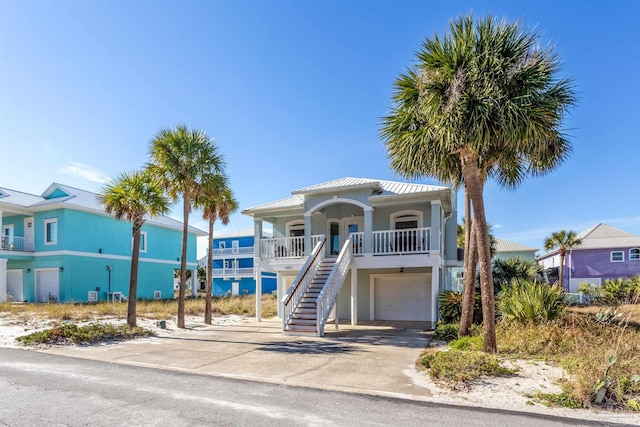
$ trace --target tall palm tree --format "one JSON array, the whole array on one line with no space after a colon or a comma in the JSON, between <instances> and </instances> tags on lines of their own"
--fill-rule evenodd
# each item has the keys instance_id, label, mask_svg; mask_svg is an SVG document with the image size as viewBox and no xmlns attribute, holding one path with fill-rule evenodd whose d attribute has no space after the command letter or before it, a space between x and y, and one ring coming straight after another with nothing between
<instances>
[{"instance_id":1,"label":"tall palm tree","mask_svg":"<svg viewBox=\"0 0 640 427\"><path fill-rule=\"evenodd\" d=\"M223 175L225 166L223 158L212 138L208 137L205 132L180 125L173 129L162 129L152 140L150 146L150 160L149 168L161 181L166 192L174 202L181 198L183 202L183 227L178 305L178 328L184 328L185 286L187 278L186 265L187 257L188 221L196 197L202 192L203 184L216 175Z\"/></svg>"},{"instance_id":2,"label":"tall palm tree","mask_svg":"<svg viewBox=\"0 0 640 427\"><path fill-rule=\"evenodd\" d=\"M498 21L490 16L475 22L470 15L451 21L448 34L427 38L417 55L418 63L397 78L391 114L384 118L381 133L387 147L392 169L406 177L430 176L440 179L448 174L459 177L470 197L477 236L482 292L484 349L494 353L497 349L495 337L495 307L491 269L491 259L483 192L485 181L494 177L501 185L516 186L528 175L541 175L557 167L571 152L570 143L560 130L564 114L574 102L573 90L569 80L557 78L559 63L552 50L539 48L537 33L522 28L520 24Z\"/></svg>"},{"instance_id":3,"label":"tall palm tree","mask_svg":"<svg viewBox=\"0 0 640 427\"><path fill-rule=\"evenodd\" d=\"M132 222L132 235L133 239L128 302L127 322L130 327L136 327L137 282L138 278L139 254L141 238L141 230L147 215L151 217L163 214L168 211L169 201L165 196L160 182L145 170L127 173L123 173L115 179L107 183L98 196L99 202L104 205L105 212L113 216L118 220L124 220Z\"/></svg>"},{"instance_id":4,"label":"tall palm tree","mask_svg":"<svg viewBox=\"0 0 640 427\"><path fill-rule=\"evenodd\" d=\"M582 240L577 238L577 235L575 231L560 230L562 231L552 232L551 236L546 238L544 242L545 250L551 250L557 247L560 255L559 278L559 286L564 289L564 261L567 250L582 244Z\"/></svg>"},{"instance_id":5,"label":"tall palm tree","mask_svg":"<svg viewBox=\"0 0 640 427\"><path fill-rule=\"evenodd\" d=\"M239 205L227 183L225 178L221 176L217 176L209 182L205 184L204 190L196 200L196 206L202 209L204 218L208 220L209 227L208 234L208 249L206 273L206 292L205 315L204 323L210 325L212 322L212 284L213 280L212 273L212 257L214 226L215 221L218 219L225 225L229 224L230 215L238 210Z\"/></svg>"}]
</instances>

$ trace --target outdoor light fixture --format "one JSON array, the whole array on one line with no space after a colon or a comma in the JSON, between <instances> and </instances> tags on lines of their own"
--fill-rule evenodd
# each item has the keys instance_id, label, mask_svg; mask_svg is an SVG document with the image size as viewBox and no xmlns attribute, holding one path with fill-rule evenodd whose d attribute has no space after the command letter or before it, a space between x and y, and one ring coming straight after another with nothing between
<instances>
[{"instance_id":1,"label":"outdoor light fixture","mask_svg":"<svg viewBox=\"0 0 640 427\"><path fill-rule=\"evenodd\" d=\"M31 269L29 268L27 268L26 272L29 273L31 272Z\"/></svg>"},{"instance_id":2,"label":"outdoor light fixture","mask_svg":"<svg viewBox=\"0 0 640 427\"><path fill-rule=\"evenodd\" d=\"M63 272L64 270L63 266L62 268L61 266L59 269L60 272Z\"/></svg>"},{"instance_id":3,"label":"outdoor light fixture","mask_svg":"<svg viewBox=\"0 0 640 427\"><path fill-rule=\"evenodd\" d=\"M102 248L99 248L98 251L98 253L102 254Z\"/></svg>"},{"instance_id":4,"label":"outdoor light fixture","mask_svg":"<svg viewBox=\"0 0 640 427\"><path fill-rule=\"evenodd\" d=\"M404 273L404 267L401 267L399 273Z\"/></svg>"}]
</instances>

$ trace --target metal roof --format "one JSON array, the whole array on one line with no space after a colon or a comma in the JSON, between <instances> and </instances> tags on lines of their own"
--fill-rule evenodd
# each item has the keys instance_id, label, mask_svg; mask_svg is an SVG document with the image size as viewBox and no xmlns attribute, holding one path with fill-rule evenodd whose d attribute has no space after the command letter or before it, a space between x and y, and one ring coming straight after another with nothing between
<instances>
[{"instance_id":1,"label":"metal roof","mask_svg":"<svg viewBox=\"0 0 640 427\"><path fill-rule=\"evenodd\" d=\"M610 249L633 248L640 248L640 236L631 233L609 225L600 223L579 233L576 237L582 240L581 244L570 249L576 251L590 249ZM557 248L542 255L537 258L545 258L558 252Z\"/></svg>"},{"instance_id":2,"label":"metal roof","mask_svg":"<svg viewBox=\"0 0 640 427\"><path fill-rule=\"evenodd\" d=\"M375 190L375 197L394 196L400 195L423 194L436 191L449 190L449 187L412 183L360 178L345 177L345 178L338 179L302 188L292 192L293 196L251 207L241 211L245 214L251 214L255 212L277 210L281 209L302 208L304 204L303 195L341 191L347 191L362 188L371 188Z\"/></svg>"},{"instance_id":3,"label":"metal roof","mask_svg":"<svg viewBox=\"0 0 640 427\"><path fill-rule=\"evenodd\" d=\"M98 194L66 185L57 183L53 183L42 195L52 194L56 188L67 194L68 196L59 197L48 199L41 196L37 196L6 189L0 187L0 192L9 196L0 196L0 203L8 203L20 206L24 208L40 210L48 205L60 204L72 208L76 208L98 212L107 215L102 204L98 200ZM147 223L163 226L176 229L182 229L182 222L163 215L145 218ZM197 235L203 236L207 235L207 233L195 227L189 226L189 231Z\"/></svg>"},{"instance_id":4,"label":"metal roof","mask_svg":"<svg viewBox=\"0 0 640 427\"><path fill-rule=\"evenodd\" d=\"M241 212L245 214L250 214L254 212L274 210L284 209L299 208L303 207L303 201L302 197L294 195L294 196L270 202L248 208Z\"/></svg>"},{"instance_id":5,"label":"metal roof","mask_svg":"<svg viewBox=\"0 0 640 427\"><path fill-rule=\"evenodd\" d=\"M497 246L496 251L497 253L512 252L523 252L527 251L534 252L538 250L538 248L531 247L526 245L515 242L504 240L505 239L496 238Z\"/></svg>"}]
</instances>

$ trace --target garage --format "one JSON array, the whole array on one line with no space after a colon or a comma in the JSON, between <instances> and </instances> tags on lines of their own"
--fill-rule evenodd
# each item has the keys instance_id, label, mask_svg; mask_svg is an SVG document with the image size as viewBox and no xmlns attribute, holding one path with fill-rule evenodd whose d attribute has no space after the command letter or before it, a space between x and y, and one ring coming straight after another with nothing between
<instances>
[{"instance_id":1,"label":"garage","mask_svg":"<svg viewBox=\"0 0 640 427\"><path fill-rule=\"evenodd\" d=\"M36 289L36 302L49 302L53 300L59 301L59 275L58 268L53 269L37 269L35 273L36 277L36 281L35 285Z\"/></svg>"},{"instance_id":2,"label":"garage","mask_svg":"<svg viewBox=\"0 0 640 427\"><path fill-rule=\"evenodd\" d=\"M373 320L416 321L432 321L431 304L431 274L397 274L395 275L380 275L372 276L372 286Z\"/></svg>"},{"instance_id":3,"label":"garage","mask_svg":"<svg viewBox=\"0 0 640 427\"><path fill-rule=\"evenodd\" d=\"M10 295L14 301L23 301L23 269L12 269L7 271L7 295Z\"/></svg>"}]
</instances>

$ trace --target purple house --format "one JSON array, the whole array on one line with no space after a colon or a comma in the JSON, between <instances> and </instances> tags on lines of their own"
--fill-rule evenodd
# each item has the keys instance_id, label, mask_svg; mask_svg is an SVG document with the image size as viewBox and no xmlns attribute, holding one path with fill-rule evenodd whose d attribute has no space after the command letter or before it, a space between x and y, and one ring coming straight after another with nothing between
<instances>
[{"instance_id":1,"label":"purple house","mask_svg":"<svg viewBox=\"0 0 640 427\"><path fill-rule=\"evenodd\" d=\"M604 279L625 278L640 274L640 236L625 231L606 224L601 223L578 234L578 238L582 240L581 244L568 250L565 257L564 276L564 283L568 284L568 292L578 292L580 283L586 282L595 285L600 285ZM559 275L560 258L558 248L538 257L537 261L541 264L552 281Z\"/></svg>"}]
</instances>

